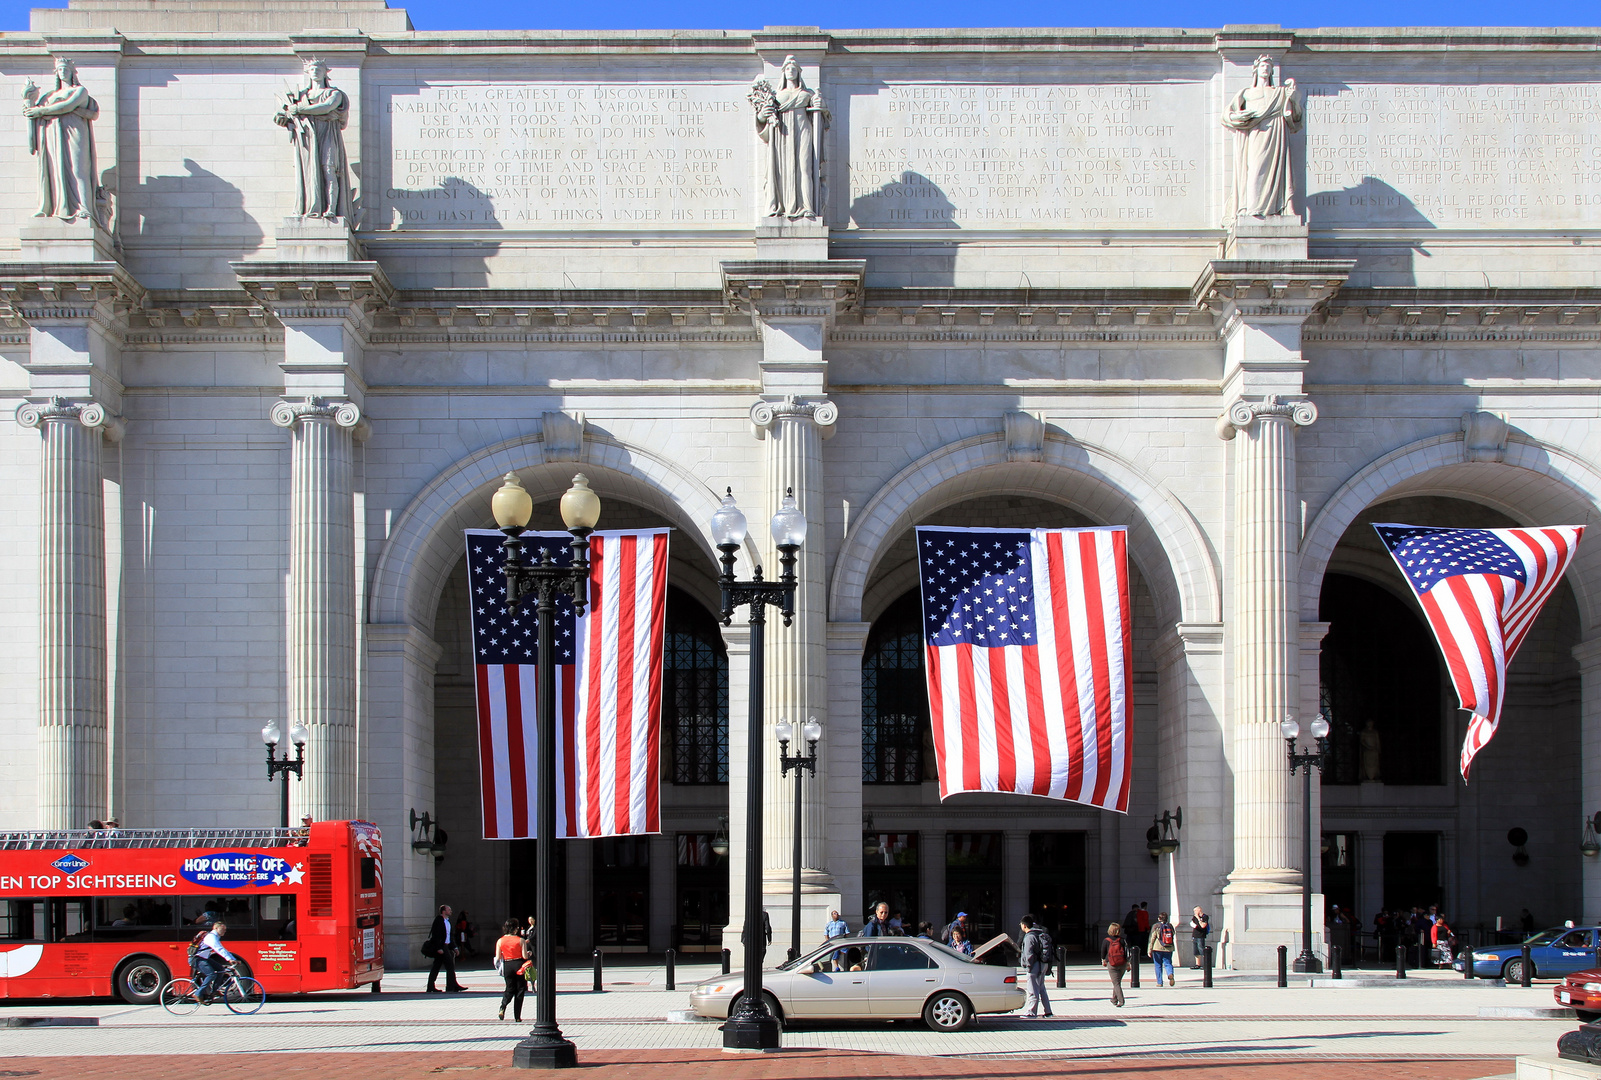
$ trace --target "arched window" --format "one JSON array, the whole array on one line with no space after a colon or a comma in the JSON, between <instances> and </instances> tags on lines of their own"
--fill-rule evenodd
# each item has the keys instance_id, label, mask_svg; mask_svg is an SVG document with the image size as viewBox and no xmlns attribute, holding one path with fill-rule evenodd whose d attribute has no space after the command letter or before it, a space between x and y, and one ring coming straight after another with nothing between
<instances>
[{"instance_id":1,"label":"arched window","mask_svg":"<svg viewBox=\"0 0 1601 1080\"><path fill-rule=\"evenodd\" d=\"M664 637L663 710L662 718L671 782L679 785L728 783L728 665L726 649L715 619L701 604L682 591L669 586Z\"/></svg>"},{"instance_id":2,"label":"arched window","mask_svg":"<svg viewBox=\"0 0 1601 1080\"><path fill-rule=\"evenodd\" d=\"M915 784L935 775L935 765L929 745L930 721L925 679L920 596L915 590L892 604L873 626L864 655L862 677L862 720L863 782L869 784Z\"/></svg>"}]
</instances>

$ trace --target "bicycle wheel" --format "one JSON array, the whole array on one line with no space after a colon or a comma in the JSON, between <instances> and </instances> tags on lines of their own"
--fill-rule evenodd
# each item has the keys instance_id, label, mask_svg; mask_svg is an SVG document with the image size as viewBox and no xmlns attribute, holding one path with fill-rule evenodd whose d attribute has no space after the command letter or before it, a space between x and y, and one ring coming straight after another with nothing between
<instances>
[{"instance_id":1,"label":"bicycle wheel","mask_svg":"<svg viewBox=\"0 0 1601 1080\"><path fill-rule=\"evenodd\" d=\"M253 1014L262 1008L266 999L265 991L259 982L253 978L245 976L238 976L229 981L224 996L225 1003L232 1012L243 1015Z\"/></svg>"},{"instance_id":2,"label":"bicycle wheel","mask_svg":"<svg viewBox=\"0 0 1601 1080\"><path fill-rule=\"evenodd\" d=\"M160 992L160 1000L164 1009L174 1015L185 1016L193 1013L200 1007L194 982L187 978L177 978L164 984Z\"/></svg>"}]
</instances>

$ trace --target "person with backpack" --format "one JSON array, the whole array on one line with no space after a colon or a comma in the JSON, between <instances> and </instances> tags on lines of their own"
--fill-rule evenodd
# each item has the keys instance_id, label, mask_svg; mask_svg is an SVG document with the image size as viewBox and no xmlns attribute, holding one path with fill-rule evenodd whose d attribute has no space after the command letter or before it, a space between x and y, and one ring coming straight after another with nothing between
<instances>
[{"instance_id":1,"label":"person with backpack","mask_svg":"<svg viewBox=\"0 0 1601 1080\"><path fill-rule=\"evenodd\" d=\"M1024 916L1020 923L1022 938L1020 962L1028 977L1027 995L1023 1016L1034 1019L1043 1009L1043 1018L1053 1017L1045 981L1051 972L1054 943L1048 931L1043 926L1037 926L1034 917L1030 914Z\"/></svg>"},{"instance_id":2,"label":"person with backpack","mask_svg":"<svg viewBox=\"0 0 1601 1080\"><path fill-rule=\"evenodd\" d=\"M1207 940L1211 930L1209 917L1200 906L1195 906L1190 921L1190 927L1192 938L1192 949L1194 956L1194 964L1196 968L1201 968L1203 964L1204 951L1207 946Z\"/></svg>"},{"instance_id":3,"label":"person with backpack","mask_svg":"<svg viewBox=\"0 0 1601 1080\"><path fill-rule=\"evenodd\" d=\"M1129 949L1121 924L1114 922L1107 927L1106 934L1101 944L1101 962L1108 970L1112 988L1111 1003L1116 1007L1122 1007L1124 1003L1122 980L1128 968L1129 958Z\"/></svg>"},{"instance_id":4,"label":"person with backpack","mask_svg":"<svg viewBox=\"0 0 1601 1080\"><path fill-rule=\"evenodd\" d=\"M197 998L204 1004L208 1004L223 974L230 965L238 964L238 959L222 945L222 939L226 934L227 928L225 923L219 920L212 923L208 930L196 936L192 945L193 955L193 969L197 976L195 981Z\"/></svg>"},{"instance_id":5,"label":"person with backpack","mask_svg":"<svg viewBox=\"0 0 1601 1080\"><path fill-rule=\"evenodd\" d=\"M1158 914L1156 922L1151 926L1148 943L1148 950L1152 959L1158 986L1163 985L1165 971L1166 986L1175 986L1173 959L1176 939L1176 930L1169 920L1167 912L1163 911Z\"/></svg>"}]
</instances>

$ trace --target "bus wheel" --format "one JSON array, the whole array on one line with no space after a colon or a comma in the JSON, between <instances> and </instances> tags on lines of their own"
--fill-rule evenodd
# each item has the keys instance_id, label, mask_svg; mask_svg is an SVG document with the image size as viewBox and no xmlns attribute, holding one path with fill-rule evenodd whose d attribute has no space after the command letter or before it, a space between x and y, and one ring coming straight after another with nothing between
<instances>
[{"instance_id":1,"label":"bus wheel","mask_svg":"<svg viewBox=\"0 0 1601 1080\"><path fill-rule=\"evenodd\" d=\"M117 995L128 1004L153 1004L158 1001L161 988L170 978L170 972L166 965L154 957L142 955L125 959L114 975L113 982Z\"/></svg>"},{"instance_id":2,"label":"bus wheel","mask_svg":"<svg viewBox=\"0 0 1601 1080\"><path fill-rule=\"evenodd\" d=\"M381 993L381 979L370 984L372 993L376 994Z\"/></svg>"}]
</instances>

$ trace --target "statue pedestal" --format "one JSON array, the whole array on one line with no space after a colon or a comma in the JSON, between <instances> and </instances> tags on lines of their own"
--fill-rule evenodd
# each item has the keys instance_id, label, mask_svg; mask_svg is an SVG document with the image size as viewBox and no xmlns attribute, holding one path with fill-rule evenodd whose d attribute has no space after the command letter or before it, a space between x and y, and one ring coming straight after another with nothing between
<instances>
[{"instance_id":1,"label":"statue pedestal","mask_svg":"<svg viewBox=\"0 0 1601 1080\"><path fill-rule=\"evenodd\" d=\"M819 220L791 221L775 217L762 218L755 231L758 260L819 261L828 259L828 226Z\"/></svg>"},{"instance_id":2,"label":"statue pedestal","mask_svg":"<svg viewBox=\"0 0 1601 1080\"><path fill-rule=\"evenodd\" d=\"M329 262L360 261L364 259L364 253L348 223L317 218L304 218L292 217L284 219L275 231L278 261L291 262Z\"/></svg>"},{"instance_id":3,"label":"statue pedestal","mask_svg":"<svg viewBox=\"0 0 1601 1080\"><path fill-rule=\"evenodd\" d=\"M1242 214L1233 221L1225 240L1223 257L1228 260L1251 261L1282 260L1304 260L1308 258L1308 226L1300 217L1291 215L1258 218Z\"/></svg>"},{"instance_id":4,"label":"statue pedestal","mask_svg":"<svg viewBox=\"0 0 1601 1080\"><path fill-rule=\"evenodd\" d=\"M35 218L33 223L24 225L19 230L22 262L111 262L116 260L112 238L99 224L89 220L66 221L54 218Z\"/></svg>"}]
</instances>

